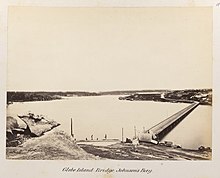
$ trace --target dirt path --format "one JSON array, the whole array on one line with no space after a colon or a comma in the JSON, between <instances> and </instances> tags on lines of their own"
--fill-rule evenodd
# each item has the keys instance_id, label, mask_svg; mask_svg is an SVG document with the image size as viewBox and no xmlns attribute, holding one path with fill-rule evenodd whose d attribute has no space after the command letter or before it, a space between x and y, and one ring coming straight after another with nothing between
<instances>
[{"instance_id":1,"label":"dirt path","mask_svg":"<svg viewBox=\"0 0 220 178\"><path fill-rule=\"evenodd\" d=\"M135 149L133 145L132 144L118 143L120 144L116 144L109 146L102 146L82 145L78 145L82 148L87 152L96 156L98 156L102 158L112 159L123 160L210 160L211 158L211 152L192 150L187 150L179 148L178 149L169 147L150 144L145 143L147 144L140 145Z\"/></svg>"}]
</instances>

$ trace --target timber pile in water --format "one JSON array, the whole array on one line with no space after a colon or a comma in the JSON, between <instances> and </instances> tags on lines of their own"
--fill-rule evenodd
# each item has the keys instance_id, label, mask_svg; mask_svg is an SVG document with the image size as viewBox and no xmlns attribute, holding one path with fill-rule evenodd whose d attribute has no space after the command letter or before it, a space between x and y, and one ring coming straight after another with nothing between
<instances>
[{"instance_id":1,"label":"timber pile in water","mask_svg":"<svg viewBox=\"0 0 220 178\"><path fill-rule=\"evenodd\" d=\"M26 115L19 115L19 116L15 118L8 116L7 119L6 138L6 146L16 146L22 143L27 139L33 137L38 137L51 130L55 127L59 126L60 124L54 121L49 120L47 119L43 116L36 116L32 113L30 113ZM20 119L20 122L17 121Z\"/></svg>"}]
</instances>

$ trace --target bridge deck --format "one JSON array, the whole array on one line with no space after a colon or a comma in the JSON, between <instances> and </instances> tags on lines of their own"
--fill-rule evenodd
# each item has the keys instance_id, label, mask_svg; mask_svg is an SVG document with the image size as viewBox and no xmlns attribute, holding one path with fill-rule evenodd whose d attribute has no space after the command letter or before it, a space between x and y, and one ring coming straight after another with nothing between
<instances>
[{"instance_id":1,"label":"bridge deck","mask_svg":"<svg viewBox=\"0 0 220 178\"><path fill-rule=\"evenodd\" d=\"M190 105L176 113L159 123L147 130L145 133L148 134L150 133L152 135L152 139L155 140L160 141L166 135L176 126L189 114L199 105L199 102L195 102Z\"/></svg>"}]
</instances>

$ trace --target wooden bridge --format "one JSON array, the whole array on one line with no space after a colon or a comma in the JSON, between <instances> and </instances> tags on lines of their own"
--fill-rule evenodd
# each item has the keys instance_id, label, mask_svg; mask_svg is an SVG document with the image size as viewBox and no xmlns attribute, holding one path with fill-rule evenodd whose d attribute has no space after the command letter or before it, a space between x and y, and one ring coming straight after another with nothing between
<instances>
[{"instance_id":1,"label":"wooden bridge","mask_svg":"<svg viewBox=\"0 0 220 178\"><path fill-rule=\"evenodd\" d=\"M150 142L157 143L160 141L172 130L187 116L199 105L199 102L195 102L190 105L176 113L159 123L149 129L141 134L139 138L140 142Z\"/></svg>"}]
</instances>

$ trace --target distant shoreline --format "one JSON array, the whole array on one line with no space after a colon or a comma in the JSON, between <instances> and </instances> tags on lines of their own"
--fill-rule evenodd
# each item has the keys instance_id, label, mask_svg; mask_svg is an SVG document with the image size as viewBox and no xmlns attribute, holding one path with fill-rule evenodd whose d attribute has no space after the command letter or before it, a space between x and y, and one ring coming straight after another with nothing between
<instances>
[{"instance_id":1,"label":"distant shoreline","mask_svg":"<svg viewBox=\"0 0 220 178\"><path fill-rule=\"evenodd\" d=\"M7 103L8 105L13 103L14 102L24 102L39 101L43 101L60 100L64 98L62 97L70 97L77 96L75 97L88 96L97 96L116 95L120 95L124 97L119 97L119 99L124 100L136 101L138 100L147 101L170 102L172 103L177 102L184 103L195 102L200 102L200 104L205 105L212 105L212 89L184 89L182 90L134 90L114 91L96 92L76 91L70 92L72 91L64 92L42 92L44 91L37 92L33 92L17 91L19 92L12 91L8 91L7 94ZM128 96L123 96L126 95Z\"/></svg>"}]
</instances>

